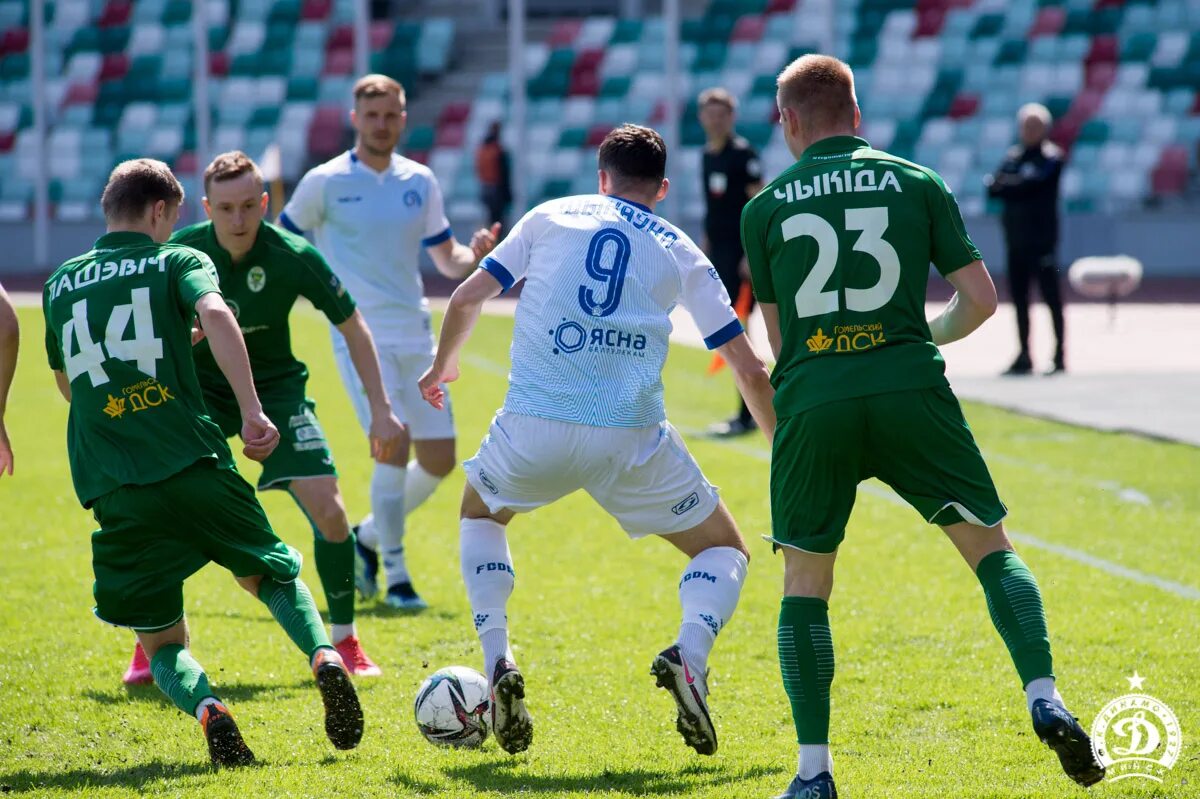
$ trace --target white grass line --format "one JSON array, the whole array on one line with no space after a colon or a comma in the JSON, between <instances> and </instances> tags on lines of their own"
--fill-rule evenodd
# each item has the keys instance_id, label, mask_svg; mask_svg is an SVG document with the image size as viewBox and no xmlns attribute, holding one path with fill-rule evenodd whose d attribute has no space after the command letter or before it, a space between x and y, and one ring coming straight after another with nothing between
<instances>
[{"instance_id":1,"label":"white grass line","mask_svg":"<svg viewBox=\"0 0 1200 799\"><path fill-rule=\"evenodd\" d=\"M1008 536L1016 542L1053 553L1112 575L1155 587L1186 599L1200 600L1200 589L1130 568L1095 556L1077 549L1048 541L1030 534L1007 529ZM770 463L770 453L761 447L739 442L711 438L702 430L680 427L681 432L693 437L701 437L737 452ZM860 485L861 492L896 505L908 507L906 502L892 491L872 483L864 483Z\"/></svg>"}]
</instances>

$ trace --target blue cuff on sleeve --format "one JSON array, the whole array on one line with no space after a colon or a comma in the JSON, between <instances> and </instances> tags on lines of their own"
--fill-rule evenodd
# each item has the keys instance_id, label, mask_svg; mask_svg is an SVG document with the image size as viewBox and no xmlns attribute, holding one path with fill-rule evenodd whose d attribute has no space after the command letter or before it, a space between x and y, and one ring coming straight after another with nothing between
<instances>
[{"instance_id":1,"label":"blue cuff on sleeve","mask_svg":"<svg viewBox=\"0 0 1200 799\"><path fill-rule=\"evenodd\" d=\"M741 321L736 319L704 339L705 346L710 350L718 348L744 332Z\"/></svg>"},{"instance_id":2,"label":"blue cuff on sleeve","mask_svg":"<svg viewBox=\"0 0 1200 799\"><path fill-rule=\"evenodd\" d=\"M428 248L439 244L450 239L453 235L450 227L448 227L440 233L423 239L422 242L422 246Z\"/></svg>"},{"instance_id":3,"label":"blue cuff on sleeve","mask_svg":"<svg viewBox=\"0 0 1200 799\"><path fill-rule=\"evenodd\" d=\"M303 235L304 231L299 228L290 218L286 213L281 213L278 219L278 223L287 230L298 235Z\"/></svg>"},{"instance_id":4,"label":"blue cuff on sleeve","mask_svg":"<svg viewBox=\"0 0 1200 799\"><path fill-rule=\"evenodd\" d=\"M490 256L484 259L480 266L480 268L492 275L501 285L502 289L502 293L511 289L515 282L514 278L507 268Z\"/></svg>"}]
</instances>

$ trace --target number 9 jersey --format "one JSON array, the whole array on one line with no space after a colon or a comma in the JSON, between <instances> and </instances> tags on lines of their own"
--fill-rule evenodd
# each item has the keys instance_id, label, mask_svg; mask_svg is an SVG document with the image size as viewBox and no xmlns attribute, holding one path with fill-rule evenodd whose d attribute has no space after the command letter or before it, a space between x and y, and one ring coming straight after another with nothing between
<instances>
[{"instance_id":1,"label":"number 9 jersey","mask_svg":"<svg viewBox=\"0 0 1200 799\"><path fill-rule=\"evenodd\" d=\"M771 379L776 388L775 409L782 418L828 402L880 393L948 385L942 356L933 344L924 311L930 263L944 276L982 258L967 234L955 199L938 175L929 169L871 148L864 139L839 135L816 142L744 208L740 227L757 300L778 305L783 348Z\"/></svg>"},{"instance_id":2,"label":"number 9 jersey","mask_svg":"<svg viewBox=\"0 0 1200 799\"><path fill-rule=\"evenodd\" d=\"M516 309L509 389L503 409L512 413L599 427L647 427L665 421L661 375L672 326L668 315L679 302L692 314L710 350L720 346L743 332L725 290L709 260L685 234L641 204L613 196L583 195L548 201L528 212L481 265L507 289L524 277L525 283Z\"/></svg>"},{"instance_id":3,"label":"number 9 jersey","mask_svg":"<svg viewBox=\"0 0 1200 799\"><path fill-rule=\"evenodd\" d=\"M207 415L192 358L191 330L197 300L206 293L219 292L215 269L207 255L182 245L158 244L142 233L120 232L102 235L92 250L63 264L47 280L43 295L48 363L53 370L64 371L72 387L68 432L68 451L76 493L86 508L101 496L124 485L144 485L165 480L202 459L213 458L220 467L233 468L233 459L223 434Z\"/></svg>"}]
</instances>

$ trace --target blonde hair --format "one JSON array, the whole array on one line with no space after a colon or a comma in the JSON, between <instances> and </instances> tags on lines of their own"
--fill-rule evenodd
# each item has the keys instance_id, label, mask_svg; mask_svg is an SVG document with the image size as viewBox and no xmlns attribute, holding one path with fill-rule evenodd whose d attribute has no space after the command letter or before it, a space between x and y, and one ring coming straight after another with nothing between
<instances>
[{"instance_id":1,"label":"blonde hair","mask_svg":"<svg viewBox=\"0 0 1200 799\"><path fill-rule=\"evenodd\" d=\"M854 126L856 102L852 69L844 62L831 56L809 54L798 58L782 70L777 79L779 107L795 110L805 128L816 131Z\"/></svg>"},{"instance_id":2,"label":"blonde hair","mask_svg":"<svg viewBox=\"0 0 1200 799\"><path fill-rule=\"evenodd\" d=\"M737 100L728 90L723 87L712 87L700 92L698 99L698 108L702 109L711 104L722 105L732 112L737 111Z\"/></svg>"},{"instance_id":3,"label":"blonde hair","mask_svg":"<svg viewBox=\"0 0 1200 799\"><path fill-rule=\"evenodd\" d=\"M203 176L205 192L209 191L212 183L222 181L234 179L248 173L253 174L261 187L265 184L261 171L257 164L244 152L235 150L221 154L215 157L205 170Z\"/></svg>"},{"instance_id":4,"label":"blonde hair","mask_svg":"<svg viewBox=\"0 0 1200 799\"><path fill-rule=\"evenodd\" d=\"M372 73L359 78L354 84L352 93L355 101L391 95L395 95L402 104L406 104L406 94L402 84L390 77L379 73Z\"/></svg>"},{"instance_id":5,"label":"blonde hair","mask_svg":"<svg viewBox=\"0 0 1200 799\"><path fill-rule=\"evenodd\" d=\"M1018 123L1022 123L1027 119L1032 117L1037 118L1045 124L1048 128L1052 122L1052 116L1048 108L1040 103L1033 102L1022 105L1017 114Z\"/></svg>"}]
</instances>

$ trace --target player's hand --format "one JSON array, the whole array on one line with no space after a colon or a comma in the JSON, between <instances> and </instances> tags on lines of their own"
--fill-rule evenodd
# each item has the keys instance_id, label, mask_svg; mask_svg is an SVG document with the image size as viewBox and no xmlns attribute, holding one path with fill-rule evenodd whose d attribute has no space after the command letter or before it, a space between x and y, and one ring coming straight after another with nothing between
<instances>
[{"instance_id":1,"label":"player's hand","mask_svg":"<svg viewBox=\"0 0 1200 799\"><path fill-rule=\"evenodd\" d=\"M444 366L436 362L423 374L418 383L422 397L437 410L443 410L445 402L446 393L441 384L452 382L458 379L460 374L457 364Z\"/></svg>"},{"instance_id":2,"label":"player's hand","mask_svg":"<svg viewBox=\"0 0 1200 799\"><path fill-rule=\"evenodd\" d=\"M244 443L243 454L250 459L261 462L271 454L279 443L280 437L279 431L271 421L260 411L257 415L244 417L241 432L241 437Z\"/></svg>"},{"instance_id":3,"label":"player's hand","mask_svg":"<svg viewBox=\"0 0 1200 799\"><path fill-rule=\"evenodd\" d=\"M386 413L372 414L369 436L371 456L375 461L383 463L390 460L404 441L405 427L389 409Z\"/></svg>"},{"instance_id":4,"label":"player's hand","mask_svg":"<svg viewBox=\"0 0 1200 799\"><path fill-rule=\"evenodd\" d=\"M205 334L199 323L199 319L197 316L192 324L191 333L191 340L192 346L196 345L205 338Z\"/></svg>"},{"instance_id":5,"label":"player's hand","mask_svg":"<svg viewBox=\"0 0 1200 799\"><path fill-rule=\"evenodd\" d=\"M6 472L11 476L13 473L14 458L11 446L4 423L0 420L0 477Z\"/></svg>"},{"instance_id":6,"label":"player's hand","mask_svg":"<svg viewBox=\"0 0 1200 799\"><path fill-rule=\"evenodd\" d=\"M494 222L490 228L482 228L474 233L471 239L470 246L474 254L476 261L480 261L494 249L498 241L501 229L501 222Z\"/></svg>"}]
</instances>

